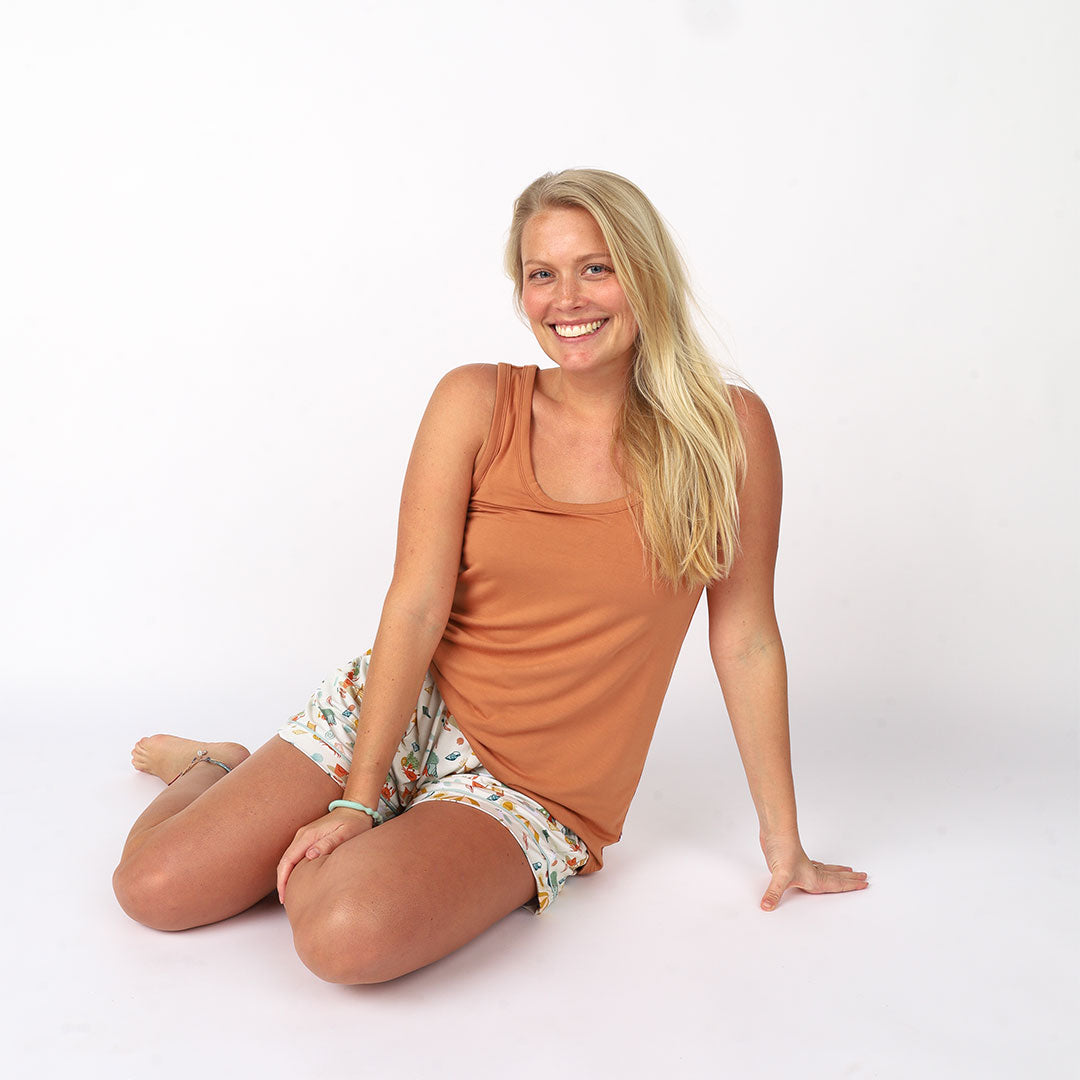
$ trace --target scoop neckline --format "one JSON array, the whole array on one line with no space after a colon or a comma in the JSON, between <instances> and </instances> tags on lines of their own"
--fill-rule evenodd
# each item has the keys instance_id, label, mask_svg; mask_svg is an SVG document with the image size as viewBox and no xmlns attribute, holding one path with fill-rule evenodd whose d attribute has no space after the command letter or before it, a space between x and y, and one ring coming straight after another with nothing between
<instances>
[{"instance_id":1,"label":"scoop neckline","mask_svg":"<svg viewBox=\"0 0 1080 1080\"><path fill-rule=\"evenodd\" d=\"M566 502L555 500L545 493L536 479L531 449L532 404L538 365L529 365L525 370L525 385L522 391L517 432L519 467L526 485L536 500L546 507L557 509L570 513L611 513L627 510L639 500L624 496L614 500L588 503Z\"/></svg>"}]
</instances>

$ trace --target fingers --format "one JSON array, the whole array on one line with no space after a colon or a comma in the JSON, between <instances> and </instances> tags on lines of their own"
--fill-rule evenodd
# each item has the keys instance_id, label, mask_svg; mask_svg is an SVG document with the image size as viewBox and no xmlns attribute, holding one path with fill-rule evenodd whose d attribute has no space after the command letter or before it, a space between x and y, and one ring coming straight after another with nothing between
<instances>
[{"instance_id":1,"label":"fingers","mask_svg":"<svg viewBox=\"0 0 1080 1080\"><path fill-rule=\"evenodd\" d=\"M277 873L277 890L279 903L284 903L285 890L289 876L302 857L303 851L297 838L286 850L278 864Z\"/></svg>"},{"instance_id":2,"label":"fingers","mask_svg":"<svg viewBox=\"0 0 1080 1080\"><path fill-rule=\"evenodd\" d=\"M807 891L818 893L828 893L854 891L864 889L869 885L867 873L863 872L853 872L850 867L843 868L828 866L818 871L817 878L812 887L808 888L804 885L799 886Z\"/></svg>"},{"instance_id":3,"label":"fingers","mask_svg":"<svg viewBox=\"0 0 1080 1080\"><path fill-rule=\"evenodd\" d=\"M332 839L332 834L325 835L309 826L298 831L293 841L286 850L278 864L277 877L277 889L279 902L283 903L288 879L298 863L305 859L314 859L329 853L338 843Z\"/></svg>"},{"instance_id":4,"label":"fingers","mask_svg":"<svg viewBox=\"0 0 1080 1080\"><path fill-rule=\"evenodd\" d=\"M304 860L314 860L328 855L347 840L361 834L371 828L371 819L366 815L358 815L348 818L328 816L298 830L292 842L282 856L277 868L277 890L280 903L284 903L285 892L289 878L297 865Z\"/></svg>"}]
</instances>

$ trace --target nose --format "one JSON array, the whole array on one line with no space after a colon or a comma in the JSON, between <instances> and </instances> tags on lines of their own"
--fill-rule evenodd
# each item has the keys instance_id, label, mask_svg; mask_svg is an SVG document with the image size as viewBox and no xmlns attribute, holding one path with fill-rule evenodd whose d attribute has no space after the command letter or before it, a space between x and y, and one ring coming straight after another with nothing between
<instances>
[{"instance_id":1,"label":"nose","mask_svg":"<svg viewBox=\"0 0 1080 1080\"><path fill-rule=\"evenodd\" d=\"M558 300L562 307L571 308L580 306L583 301L583 293L582 286L576 275L570 274L560 278L558 293Z\"/></svg>"}]
</instances>

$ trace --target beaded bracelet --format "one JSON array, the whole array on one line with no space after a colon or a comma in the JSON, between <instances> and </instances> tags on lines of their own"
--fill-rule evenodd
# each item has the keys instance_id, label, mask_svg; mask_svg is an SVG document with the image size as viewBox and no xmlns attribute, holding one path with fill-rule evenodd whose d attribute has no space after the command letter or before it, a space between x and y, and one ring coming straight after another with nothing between
<instances>
[{"instance_id":1,"label":"beaded bracelet","mask_svg":"<svg viewBox=\"0 0 1080 1080\"><path fill-rule=\"evenodd\" d=\"M375 825L383 824L383 818L381 814L358 802L349 800L339 799L331 802L328 807L328 812L338 807L344 807L360 811L372 817Z\"/></svg>"}]
</instances>

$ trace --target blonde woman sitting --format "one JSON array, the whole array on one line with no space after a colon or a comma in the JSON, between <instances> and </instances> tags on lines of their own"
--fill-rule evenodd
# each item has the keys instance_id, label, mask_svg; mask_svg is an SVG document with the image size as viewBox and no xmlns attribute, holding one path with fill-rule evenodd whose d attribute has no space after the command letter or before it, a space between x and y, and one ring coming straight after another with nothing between
<instances>
[{"instance_id":1,"label":"blonde woman sitting","mask_svg":"<svg viewBox=\"0 0 1080 1080\"><path fill-rule=\"evenodd\" d=\"M725 384L691 324L683 264L656 209L630 181L601 170L570 170L535 180L516 201L506 256L519 304L553 369L477 363L453 370L436 387L417 434L402 492L396 561L372 651L333 672L282 730L254 754L236 743L206 743L160 734L138 742L133 764L168 783L133 826L114 876L115 893L128 915L152 928L179 930L229 918L276 890L288 913L299 958L320 978L345 984L386 981L447 955L521 904L545 910L570 876L599 871L607 848L619 839L675 662L702 590L708 595L710 648L757 812L769 881L760 906L771 911L789 887L820 893L865 889L866 874L809 860L800 841L789 752L785 660L772 602L781 499L780 459L769 415L758 397Z\"/></svg>"}]
</instances>

